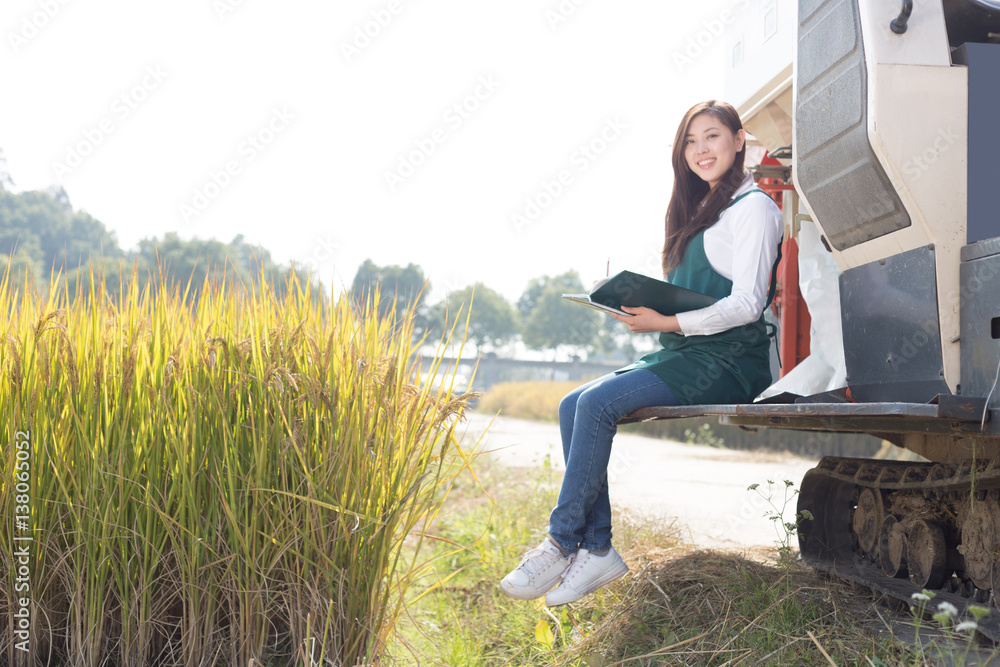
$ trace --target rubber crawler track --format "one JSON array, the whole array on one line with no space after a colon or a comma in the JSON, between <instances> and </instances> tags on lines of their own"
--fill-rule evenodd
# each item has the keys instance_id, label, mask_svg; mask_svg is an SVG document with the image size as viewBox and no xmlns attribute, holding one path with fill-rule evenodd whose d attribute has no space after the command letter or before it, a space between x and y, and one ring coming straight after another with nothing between
<instances>
[{"instance_id":1,"label":"rubber crawler track","mask_svg":"<svg viewBox=\"0 0 1000 667\"><path fill-rule=\"evenodd\" d=\"M928 589L935 594L925 609L932 614L943 600L952 603L959 611L959 620L972 619L965 610L970 603L990 608L992 612L978 623L979 638L1000 644L1000 612L995 604L1000 595L1000 512L1000 459L967 462L959 466L931 463L921 463L826 457L803 477L798 502L799 517L806 510L814 518L800 521L798 531L801 556L811 566L911 606L913 594Z\"/></svg>"}]
</instances>

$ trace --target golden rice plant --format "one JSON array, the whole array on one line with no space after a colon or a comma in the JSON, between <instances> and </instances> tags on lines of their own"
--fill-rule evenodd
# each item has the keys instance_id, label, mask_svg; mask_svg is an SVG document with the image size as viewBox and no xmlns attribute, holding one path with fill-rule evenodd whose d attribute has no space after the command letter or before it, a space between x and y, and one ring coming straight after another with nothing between
<instances>
[{"instance_id":1,"label":"golden rice plant","mask_svg":"<svg viewBox=\"0 0 1000 667\"><path fill-rule=\"evenodd\" d=\"M207 285L195 301L191 285L152 292L132 277L116 303L95 288L104 281L91 275L89 291L68 293L57 275L45 297L19 293L5 275L0 288L0 412L7 430L0 439L0 542L0 665L343 665L376 663L403 609L404 594L421 566L415 559L426 524L435 517L450 480L450 458L463 455L452 435L469 397L446 383L419 382L419 372L448 377L439 353L432 369L418 367L411 312L400 321L378 317L373 303L359 307L344 295L335 303L320 303L309 284L290 279L285 297L279 299L263 280L249 291ZM21 651L18 610L26 595L30 612L30 652ZM20 561L12 553L30 544L28 591L19 588ZM30 526L17 524L22 496L22 479L30 479ZM16 442L29 442L26 476L25 459ZM449 345L454 326L438 348Z\"/></svg>"}]
</instances>

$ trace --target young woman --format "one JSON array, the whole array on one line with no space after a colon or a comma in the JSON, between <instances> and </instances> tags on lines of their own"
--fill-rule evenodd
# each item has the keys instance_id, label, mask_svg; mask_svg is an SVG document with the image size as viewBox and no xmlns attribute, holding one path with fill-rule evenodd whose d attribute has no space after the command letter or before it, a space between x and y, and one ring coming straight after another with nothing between
<instances>
[{"instance_id":1,"label":"young woman","mask_svg":"<svg viewBox=\"0 0 1000 667\"><path fill-rule=\"evenodd\" d=\"M673 147L674 186L666 217L666 236L661 258L668 282L719 298L711 307L667 316L647 308L622 308L632 316L613 315L636 333L659 332L662 348L615 372L584 385L564 397L558 410L566 470L557 504L550 516L548 537L502 580L501 587L511 597L528 600L544 596L549 607L574 601L627 573L629 569L612 545L611 513L606 472L618 420L639 408L653 406L742 403L750 402L771 383L768 339L762 313L770 302L782 233L781 211L744 170L745 133L735 108L723 102L709 101L693 106L681 120Z\"/></svg>"}]
</instances>

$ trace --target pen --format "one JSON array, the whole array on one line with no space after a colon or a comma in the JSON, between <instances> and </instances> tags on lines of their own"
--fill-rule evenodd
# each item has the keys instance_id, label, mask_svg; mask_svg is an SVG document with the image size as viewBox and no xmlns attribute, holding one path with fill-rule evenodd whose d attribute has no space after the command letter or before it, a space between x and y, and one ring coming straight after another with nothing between
<instances>
[{"instance_id":1,"label":"pen","mask_svg":"<svg viewBox=\"0 0 1000 667\"><path fill-rule=\"evenodd\" d=\"M606 273L606 277L609 277L610 275L610 258L608 258L607 265Z\"/></svg>"}]
</instances>

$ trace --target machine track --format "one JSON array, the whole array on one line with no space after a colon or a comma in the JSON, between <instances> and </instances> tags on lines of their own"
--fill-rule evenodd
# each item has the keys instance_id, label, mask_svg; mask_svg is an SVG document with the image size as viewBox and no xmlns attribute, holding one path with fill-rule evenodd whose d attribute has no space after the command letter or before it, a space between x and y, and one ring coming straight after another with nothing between
<instances>
[{"instance_id":1,"label":"machine track","mask_svg":"<svg viewBox=\"0 0 1000 667\"><path fill-rule=\"evenodd\" d=\"M826 457L802 479L797 511L808 511L814 519L799 522L800 555L812 566L910 605L912 595L926 589L936 594L927 608L932 613L942 600L953 603L964 619L969 604L989 607L992 612L978 623L981 637L1000 644L1000 555L1000 458L965 462L957 467L938 463L921 463Z\"/></svg>"}]
</instances>

